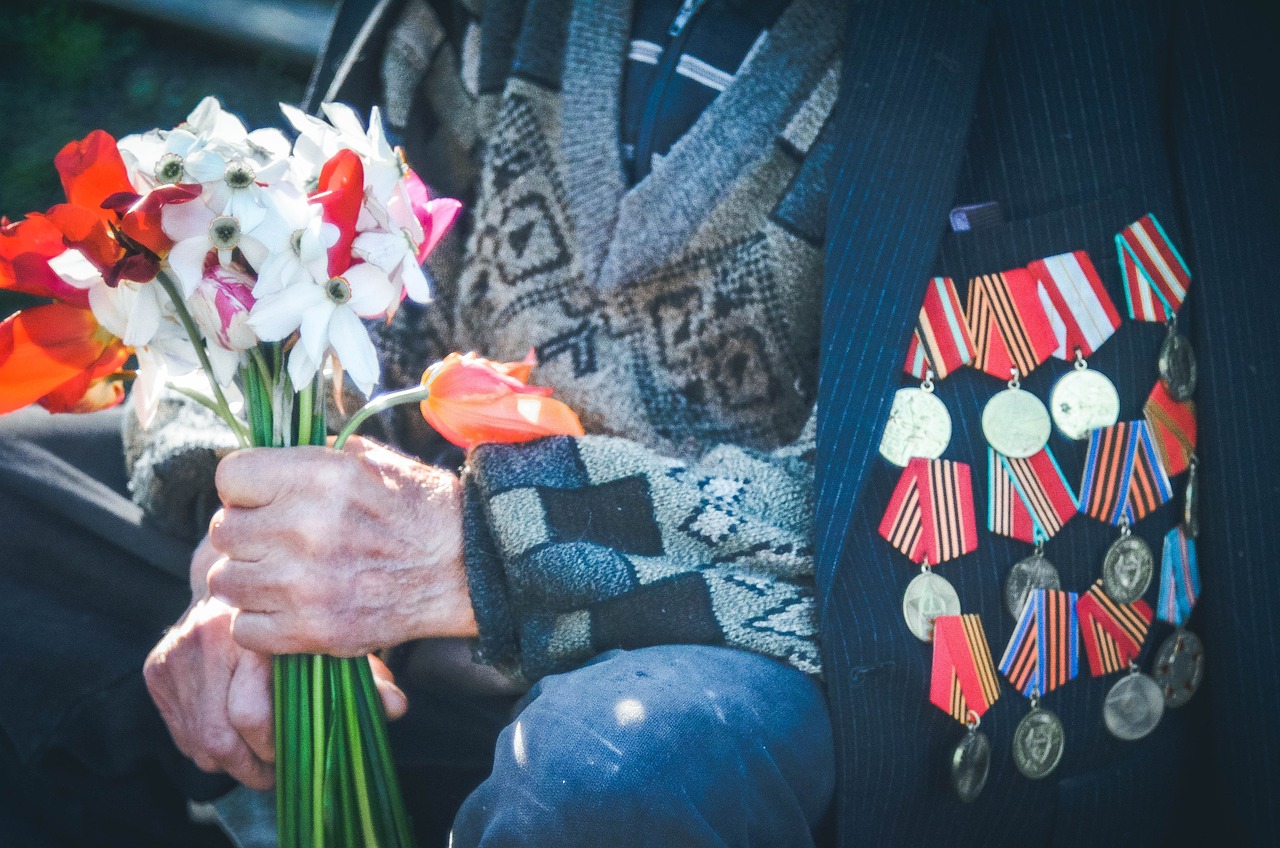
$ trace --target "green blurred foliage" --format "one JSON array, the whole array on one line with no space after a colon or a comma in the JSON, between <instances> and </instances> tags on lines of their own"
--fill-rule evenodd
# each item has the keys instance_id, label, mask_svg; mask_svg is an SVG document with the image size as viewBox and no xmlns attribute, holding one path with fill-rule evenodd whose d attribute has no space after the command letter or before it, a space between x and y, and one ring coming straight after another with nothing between
<instances>
[{"instance_id":1,"label":"green blurred foliage","mask_svg":"<svg viewBox=\"0 0 1280 848\"><path fill-rule=\"evenodd\" d=\"M43 209L63 199L52 158L63 145L100 127L117 137L155 127L171 127L180 122L204 95L214 95L252 127L283 125L276 103L300 101L309 70L191 30L160 24L74 0L41 0L7 15L0 29L0 215L17 218L29 211Z\"/></svg>"}]
</instances>

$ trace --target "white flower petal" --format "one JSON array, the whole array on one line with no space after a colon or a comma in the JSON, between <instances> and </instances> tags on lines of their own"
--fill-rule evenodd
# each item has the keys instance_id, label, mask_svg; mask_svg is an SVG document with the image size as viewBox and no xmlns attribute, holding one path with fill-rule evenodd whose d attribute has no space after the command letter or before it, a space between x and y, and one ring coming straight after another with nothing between
<instances>
[{"instance_id":1,"label":"white flower petal","mask_svg":"<svg viewBox=\"0 0 1280 848\"><path fill-rule=\"evenodd\" d=\"M257 301L250 312L249 325L262 341L278 341L286 337L300 326L305 311L321 303L330 303L320 287L309 284L296 285Z\"/></svg>"},{"instance_id":2,"label":"white flower petal","mask_svg":"<svg viewBox=\"0 0 1280 848\"><path fill-rule=\"evenodd\" d=\"M313 361L319 362L329 345L329 331L331 319L334 312L344 307L338 307L326 298L323 303L309 308L302 315L300 330L301 344L306 347L308 354Z\"/></svg>"},{"instance_id":3,"label":"white flower petal","mask_svg":"<svg viewBox=\"0 0 1280 848\"><path fill-rule=\"evenodd\" d=\"M203 275L206 256L212 248L206 233L177 242L169 252L167 263L179 280L184 297L190 297Z\"/></svg>"},{"instance_id":4,"label":"white flower petal","mask_svg":"<svg viewBox=\"0 0 1280 848\"><path fill-rule=\"evenodd\" d=\"M63 281L76 288L83 290L88 289L95 284L104 284L103 277L96 267L78 249L70 248L47 262L49 266Z\"/></svg>"},{"instance_id":5,"label":"white flower petal","mask_svg":"<svg viewBox=\"0 0 1280 848\"><path fill-rule=\"evenodd\" d=\"M303 345L295 345L288 354L288 368L290 377L295 387L305 386L311 381L319 368L319 362L311 358Z\"/></svg>"},{"instance_id":6,"label":"white flower petal","mask_svg":"<svg viewBox=\"0 0 1280 848\"><path fill-rule=\"evenodd\" d=\"M188 202L164 205L162 212L162 228L167 236L176 242L200 236L207 238L208 228L216 214L200 199Z\"/></svg>"},{"instance_id":7,"label":"white flower petal","mask_svg":"<svg viewBox=\"0 0 1280 848\"><path fill-rule=\"evenodd\" d=\"M329 328L330 342L346 373L367 397L378 380L380 371L375 348L364 325L350 309L335 309Z\"/></svg>"},{"instance_id":8,"label":"white flower petal","mask_svg":"<svg viewBox=\"0 0 1280 848\"><path fill-rule=\"evenodd\" d=\"M147 344L155 334L159 326L161 317L161 306L157 296L163 296L161 287L152 283L141 284L135 289L131 283L121 282L117 289L131 292L133 296L127 299L128 307L127 325L121 339L127 346L138 347Z\"/></svg>"},{"instance_id":9,"label":"white flower petal","mask_svg":"<svg viewBox=\"0 0 1280 848\"><path fill-rule=\"evenodd\" d=\"M397 302L399 295L399 288L392 284L387 273L368 263L362 263L351 266L342 276L351 287L352 297L346 305L357 314L366 318L382 316Z\"/></svg>"},{"instance_id":10,"label":"white flower petal","mask_svg":"<svg viewBox=\"0 0 1280 848\"><path fill-rule=\"evenodd\" d=\"M353 253L358 257L389 273L399 267L410 247L403 236L379 232L366 232L357 236L353 243Z\"/></svg>"},{"instance_id":11,"label":"white flower petal","mask_svg":"<svg viewBox=\"0 0 1280 848\"><path fill-rule=\"evenodd\" d=\"M429 303L433 300L429 280L414 256L407 256L400 267L400 280L409 298L419 303Z\"/></svg>"},{"instance_id":12,"label":"white flower petal","mask_svg":"<svg viewBox=\"0 0 1280 848\"><path fill-rule=\"evenodd\" d=\"M209 183L222 180L227 166L227 160L218 152L208 147L204 147L185 158L184 163L184 171L195 181L201 183Z\"/></svg>"}]
</instances>

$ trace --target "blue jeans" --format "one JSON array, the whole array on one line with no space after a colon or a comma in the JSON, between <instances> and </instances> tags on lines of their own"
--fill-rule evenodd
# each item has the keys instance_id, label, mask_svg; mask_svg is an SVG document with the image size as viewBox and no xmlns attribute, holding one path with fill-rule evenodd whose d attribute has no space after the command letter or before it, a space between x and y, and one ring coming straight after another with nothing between
<instances>
[{"instance_id":1,"label":"blue jeans","mask_svg":"<svg viewBox=\"0 0 1280 848\"><path fill-rule=\"evenodd\" d=\"M760 656L720 647L672 645L607 653L589 666L541 680L522 701L523 709L499 737L491 776L465 801L455 821L452 848L523 846L812 846L812 833L831 802L835 777L833 739L827 704L819 686L797 671Z\"/></svg>"}]
</instances>

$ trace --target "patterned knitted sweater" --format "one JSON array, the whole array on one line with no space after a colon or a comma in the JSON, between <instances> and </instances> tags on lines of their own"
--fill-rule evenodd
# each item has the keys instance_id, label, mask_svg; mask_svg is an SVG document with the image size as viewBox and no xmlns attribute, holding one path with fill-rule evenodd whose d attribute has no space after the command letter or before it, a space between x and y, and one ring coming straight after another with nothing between
<instances>
[{"instance_id":1,"label":"patterned knitted sweater","mask_svg":"<svg viewBox=\"0 0 1280 848\"><path fill-rule=\"evenodd\" d=\"M454 348L512 360L537 350L536 382L549 385L580 414L588 436L475 449L463 468L467 577L480 630L479 658L526 680L578 666L602 650L668 643L718 643L770 655L809 674L820 675L813 590L813 459L821 264L830 146L824 127L836 97L841 16L837 0L794 0L729 85L643 181L628 190L620 160L617 98L631 20L628 0L488 2L482 16L451 17L448 30L425 0L404 2L382 52L383 104L417 168L448 191L469 196L471 215L430 261L437 301L423 308L407 305L377 333L387 387L417 382L426 364ZM160 431L130 435L136 494L145 507L163 512L157 483L185 476L183 451ZM435 454L432 436L413 410L384 417L380 436L421 457ZM168 450L169 471L157 474L156 450ZM191 440L192 456L217 445Z\"/></svg>"}]
</instances>

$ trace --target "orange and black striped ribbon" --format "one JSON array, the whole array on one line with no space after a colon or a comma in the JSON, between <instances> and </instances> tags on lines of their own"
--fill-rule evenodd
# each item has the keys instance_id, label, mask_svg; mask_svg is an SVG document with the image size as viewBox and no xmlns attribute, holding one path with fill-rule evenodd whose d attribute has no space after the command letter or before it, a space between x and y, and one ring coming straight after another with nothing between
<instances>
[{"instance_id":1,"label":"orange and black striped ribbon","mask_svg":"<svg viewBox=\"0 0 1280 848\"><path fill-rule=\"evenodd\" d=\"M1145 419L1152 433L1162 466L1169 477L1175 477L1188 469L1191 456L1195 453L1197 440L1197 422L1195 404L1190 400L1181 403L1172 397L1163 381L1158 381L1144 406Z\"/></svg>"},{"instance_id":2,"label":"orange and black striped ribbon","mask_svg":"<svg viewBox=\"0 0 1280 848\"><path fill-rule=\"evenodd\" d=\"M914 562L935 565L974 551L977 546L976 521L970 468L967 464L950 461L913 458L903 472L879 527L880 534L891 544Z\"/></svg>"},{"instance_id":3,"label":"orange and black striped ribbon","mask_svg":"<svg viewBox=\"0 0 1280 848\"><path fill-rule=\"evenodd\" d=\"M1139 600L1131 604L1120 604L1107 596L1099 579L1078 601L1077 609L1082 637L1091 674L1096 677L1125 669L1137 656L1145 639L1153 617L1153 611L1145 601Z\"/></svg>"},{"instance_id":4,"label":"orange and black striped ribbon","mask_svg":"<svg viewBox=\"0 0 1280 848\"><path fill-rule=\"evenodd\" d=\"M1035 455L1022 459L1007 457L989 447L989 470L988 527L994 533L1033 543L1050 540L1077 513L1078 502L1060 466L1047 446Z\"/></svg>"},{"instance_id":5,"label":"orange and black striped ribbon","mask_svg":"<svg viewBox=\"0 0 1280 848\"><path fill-rule=\"evenodd\" d=\"M1076 613L1077 594L1055 590L1038 589L1031 593L998 668L1023 695L1045 694L1075 678L1078 671L1078 621Z\"/></svg>"},{"instance_id":6,"label":"orange and black striped ribbon","mask_svg":"<svg viewBox=\"0 0 1280 848\"><path fill-rule=\"evenodd\" d=\"M1092 431L1080 495L1080 512L1117 526L1124 521L1136 522L1172 498L1171 484L1159 459L1153 438L1146 422L1139 420L1120 423Z\"/></svg>"},{"instance_id":7,"label":"orange and black striped ribbon","mask_svg":"<svg viewBox=\"0 0 1280 848\"><path fill-rule=\"evenodd\" d=\"M1056 334L1039 296L1039 284L1036 276L1024 267L997 274L979 276L970 281L966 309L966 318L974 347L973 367L1006 381L1015 367L1021 376L1026 376L1052 355L1058 346Z\"/></svg>"},{"instance_id":8,"label":"orange and black striped ribbon","mask_svg":"<svg viewBox=\"0 0 1280 848\"><path fill-rule=\"evenodd\" d=\"M931 702L959 722L968 723L971 711L980 718L999 697L1000 687L994 663L980 618L977 614L940 616L934 620L934 649L930 696Z\"/></svg>"}]
</instances>

